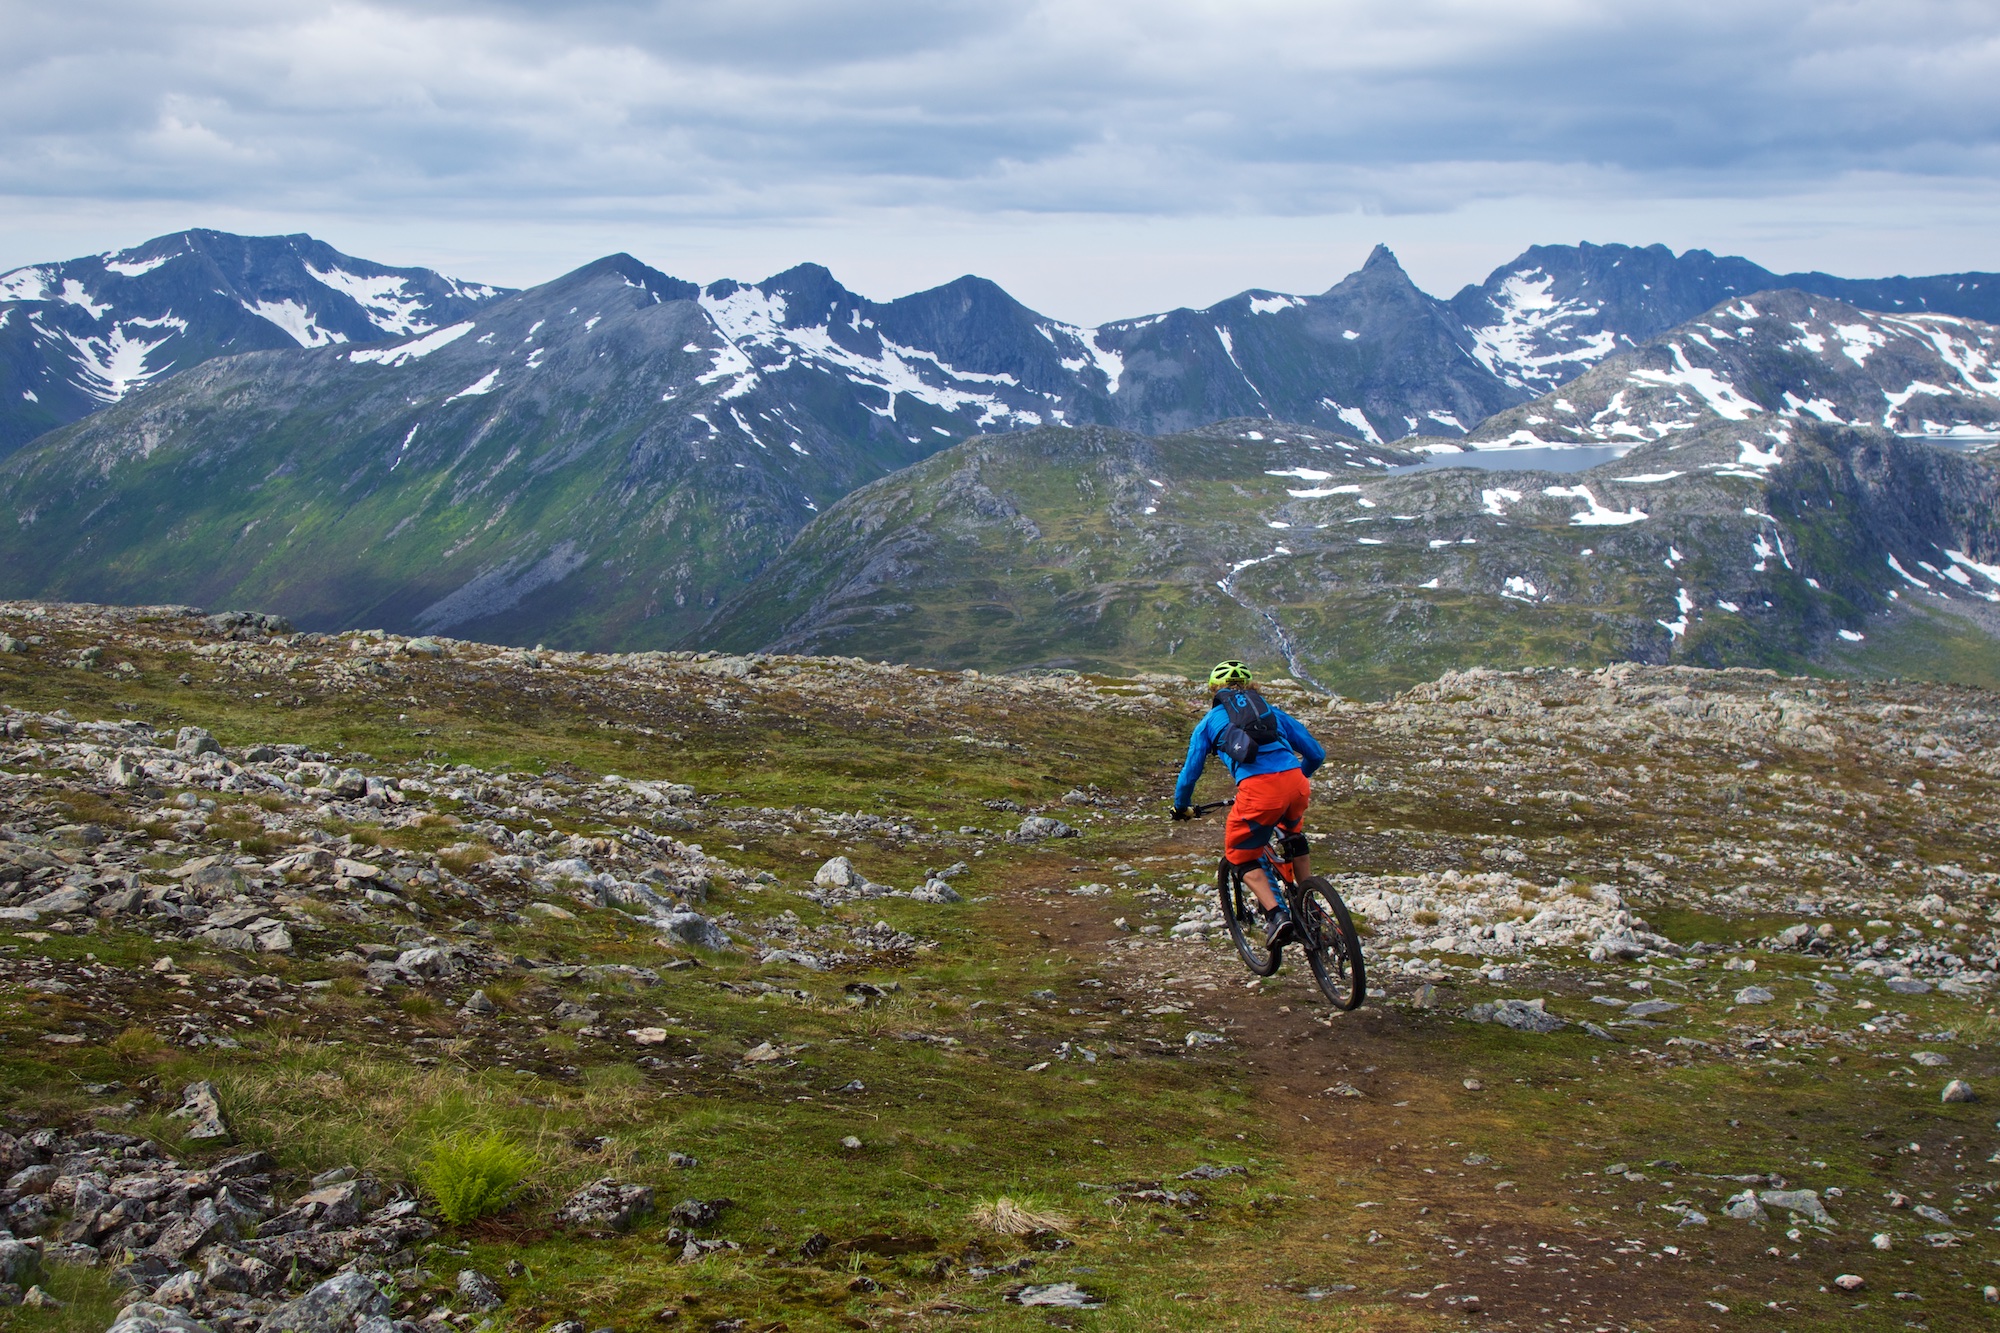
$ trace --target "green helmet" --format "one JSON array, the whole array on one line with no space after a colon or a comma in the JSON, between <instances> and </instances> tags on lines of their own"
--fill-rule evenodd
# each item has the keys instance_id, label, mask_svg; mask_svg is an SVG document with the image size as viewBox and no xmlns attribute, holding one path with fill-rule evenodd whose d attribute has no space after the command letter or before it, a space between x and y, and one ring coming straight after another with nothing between
<instances>
[{"instance_id":1,"label":"green helmet","mask_svg":"<svg viewBox=\"0 0 2000 1333\"><path fill-rule=\"evenodd\" d=\"M1212 669L1208 678L1209 687L1218 689L1231 685L1248 683L1252 680L1251 672L1241 660L1230 659L1219 663Z\"/></svg>"}]
</instances>

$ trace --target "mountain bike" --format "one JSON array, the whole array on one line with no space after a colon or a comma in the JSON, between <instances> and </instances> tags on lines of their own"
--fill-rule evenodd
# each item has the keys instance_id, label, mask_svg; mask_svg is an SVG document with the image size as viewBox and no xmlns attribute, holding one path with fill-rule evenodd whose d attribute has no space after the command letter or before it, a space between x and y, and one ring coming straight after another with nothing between
<instances>
[{"instance_id":1,"label":"mountain bike","mask_svg":"<svg viewBox=\"0 0 2000 1333\"><path fill-rule=\"evenodd\" d=\"M1223 858L1218 864L1217 887L1224 922L1247 969L1255 976L1271 976L1280 969L1284 944L1270 950L1261 943L1263 917L1253 890L1244 882L1243 871L1261 866L1273 886L1281 885L1291 909L1298 943L1321 991L1333 1006L1346 1012L1360 1007L1366 996L1365 968L1358 934L1343 899L1329 882L1318 875L1297 879L1292 860L1281 857L1273 847L1266 847L1252 866L1238 866ZM1196 818L1234 804L1231 799L1193 807Z\"/></svg>"}]
</instances>

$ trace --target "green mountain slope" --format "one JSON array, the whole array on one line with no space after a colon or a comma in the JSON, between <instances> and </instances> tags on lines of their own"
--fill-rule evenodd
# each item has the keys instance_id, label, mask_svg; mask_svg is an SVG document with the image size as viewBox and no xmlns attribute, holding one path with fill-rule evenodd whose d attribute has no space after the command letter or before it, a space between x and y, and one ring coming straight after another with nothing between
<instances>
[{"instance_id":1,"label":"green mountain slope","mask_svg":"<svg viewBox=\"0 0 2000 1333\"><path fill-rule=\"evenodd\" d=\"M613 647L662 645L696 624L752 570L778 552L818 505L928 453L891 427L872 431L852 401L814 406L787 399L784 425L771 426L768 390L731 374L740 358L695 300L695 289L619 255L488 307L472 320L396 346L268 352L213 360L34 444L0 468L0 501L16 520L0 528L0 568L6 591L55 599L259 605L315 629L362 625Z\"/></svg>"},{"instance_id":2,"label":"green mountain slope","mask_svg":"<svg viewBox=\"0 0 2000 1333\"><path fill-rule=\"evenodd\" d=\"M1204 432L1152 439L1109 431L1042 431L970 442L861 490L812 523L788 552L692 640L706 646L885 656L944 666L1004 668L1040 663L1191 671L1232 653L1348 693L1376 693L1456 667L1579 664L1623 660L1801 667L1866 642L1876 618L1914 602L1959 615L1956 633L1991 646L2000 623L2000 470L1984 459L1868 430L1796 423L1784 448L1746 465L1737 423L1720 421L1641 448L1613 463L1574 474L1439 469L1390 475L1329 440L1265 423L1225 423Z\"/></svg>"}]
</instances>

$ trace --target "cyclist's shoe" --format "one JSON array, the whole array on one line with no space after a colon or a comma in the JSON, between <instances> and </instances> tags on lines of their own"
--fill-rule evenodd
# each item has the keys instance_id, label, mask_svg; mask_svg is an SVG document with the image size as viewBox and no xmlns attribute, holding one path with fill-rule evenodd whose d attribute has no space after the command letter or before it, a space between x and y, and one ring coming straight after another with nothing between
<instances>
[{"instance_id":1,"label":"cyclist's shoe","mask_svg":"<svg viewBox=\"0 0 2000 1333\"><path fill-rule=\"evenodd\" d=\"M1298 938L1295 924L1289 912L1271 914L1267 919L1267 931L1265 944L1266 950L1275 950L1288 943L1294 942Z\"/></svg>"}]
</instances>

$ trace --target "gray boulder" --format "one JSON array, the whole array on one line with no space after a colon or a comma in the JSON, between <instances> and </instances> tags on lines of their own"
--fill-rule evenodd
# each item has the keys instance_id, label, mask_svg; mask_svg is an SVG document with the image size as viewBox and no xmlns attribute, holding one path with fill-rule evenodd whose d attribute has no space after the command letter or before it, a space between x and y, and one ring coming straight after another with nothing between
<instances>
[{"instance_id":1,"label":"gray boulder","mask_svg":"<svg viewBox=\"0 0 2000 1333\"><path fill-rule=\"evenodd\" d=\"M1813 1224L1832 1226L1832 1219L1825 1209L1816 1190L1766 1190L1761 1193L1761 1202L1770 1207L1782 1208L1788 1211L1805 1217Z\"/></svg>"},{"instance_id":2,"label":"gray boulder","mask_svg":"<svg viewBox=\"0 0 2000 1333\"><path fill-rule=\"evenodd\" d=\"M654 1192L648 1187L623 1183L607 1176L574 1193L555 1213L556 1221L576 1228L596 1230L626 1231L652 1209Z\"/></svg>"},{"instance_id":3,"label":"gray boulder","mask_svg":"<svg viewBox=\"0 0 2000 1333\"><path fill-rule=\"evenodd\" d=\"M226 1123L216 1087L212 1082L204 1080L186 1085L181 1106L170 1116L193 1121L183 1137L198 1141L222 1141L233 1137Z\"/></svg>"},{"instance_id":4,"label":"gray boulder","mask_svg":"<svg viewBox=\"0 0 2000 1333\"><path fill-rule=\"evenodd\" d=\"M500 1307L504 1299L494 1279L476 1269L464 1269L457 1272L456 1289L459 1296L473 1309L482 1312L489 1312Z\"/></svg>"},{"instance_id":5,"label":"gray boulder","mask_svg":"<svg viewBox=\"0 0 2000 1333\"><path fill-rule=\"evenodd\" d=\"M184 726L177 733L176 751L185 758L191 759L207 753L222 754L221 747L212 735L204 729L192 726Z\"/></svg>"},{"instance_id":6,"label":"gray boulder","mask_svg":"<svg viewBox=\"0 0 2000 1333\"><path fill-rule=\"evenodd\" d=\"M1026 843L1058 838L1065 838L1079 836L1078 830L1060 820L1044 816L1031 815L1024 819L1018 829L1006 835L1007 842Z\"/></svg>"},{"instance_id":7,"label":"gray boulder","mask_svg":"<svg viewBox=\"0 0 2000 1333\"><path fill-rule=\"evenodd\" d=\"M676 942L713 951L720 951L729 948L729 937L704 915L687 910L670 912L659 924L665 935Z\"/></svg>"},{"instance_id":8,"label":"gray boulder","mask_svg":"<svg viewBox=\"0 0 2000 1333\"><path fill-rule=\"evenodd\" d=\"M962 902L962 897L943 880L934 878L910 892L911 900L938 904L950 904Z\"/></svg>"},{"instance_id":9,"label":"gray boulder","mask_svg":"<svg viewBox=\"0 0 2000 1333\"><path fill-rule=\"evenodd\" d=\"M393 1307L390 1299L366 1276L356 1271L338 1275L316 1286L300 1297L271 1312L259 1325L260 1333L353 1333L356 1321L373 1316L387 1316Z\"/></svg>"},{"instance_id":10,"label":"gray boulder","mask_svg":"<svg viewBox=\"0 0 2000 1333\"><path fill-rule=\"evenodd\" d=\"M425 980L437 979L449 976L454 969L453 959L446 950L434 947L419 947L406 950L395 959L395 967L407 976Z\"/></svg>"},{"instance_id":11,"label":"gray boulder","mask_svg":"<svg viewBox=\"0 0 2000 1333\"><path fill-rule=\"evenodd\" d=\"M1977 1094L1970 1084L1958 1079L1948 1081L1941 1095L1941 1100L1945 1103L1967 1103L1977 1100Z\"/></svg>"},{"instance_id":12,"label":"gray boulder","mask_svg":"<svg viewBox=\"0 0 2000 1333\"><path fill-rule=\"evenodd\" d=\"M72 915L88 912L94 897L88 890L76 887L65 887L40 896L24 904L26 910L41 915Z\"/></svg>"},{"instance_id":13,"label":"gray boulder","mask_svg":"<svg viewBox=\"0 0 2000 1333\"><path fill-rule=\"evenodd\" d=\"M1754 1222L1763 1222L1767 1216L1754 1190L1747 1190L1726 1200L1723 1211L1725 1215L1733 1219Z\"/></svg>"},{"instance_id":14,"label":"gray boulder","mask_svg":"<svg viewBox=\"0 0 2000 1333\"><path fill-rule=\"evenodd\" d=\"M0 1281L18 1284L24 1283L37 1267L41 1256L37 1247L11 1238L0 1240Z\"/></svg>"},{"instance_id":15,"label":"gray boulder","mask_svg":"<svg viewBox=\"0 0 2000 1333\"><path fill-rule=\"evenodd\" d=\"M212 1333L208 1326L197 1321L181 1310L150 1302L137 1302L123 1308L106 1333Z\"/></svg>"},{"instance_id":16,"label":"gray boulder","mask_svg":"<svg viewBox=\"0 0 2000 1333\"><path fill-rule=\"evenodd\" d=\"M1555 1032L1566 1026L1566 1021L1546 1011L1544 999L1529 1000L1507 999L1476 1005L1466 1015L1474 1021L1495 1023L1519 1031L1542 1034Z\"/></svg>"}]
</instances>

